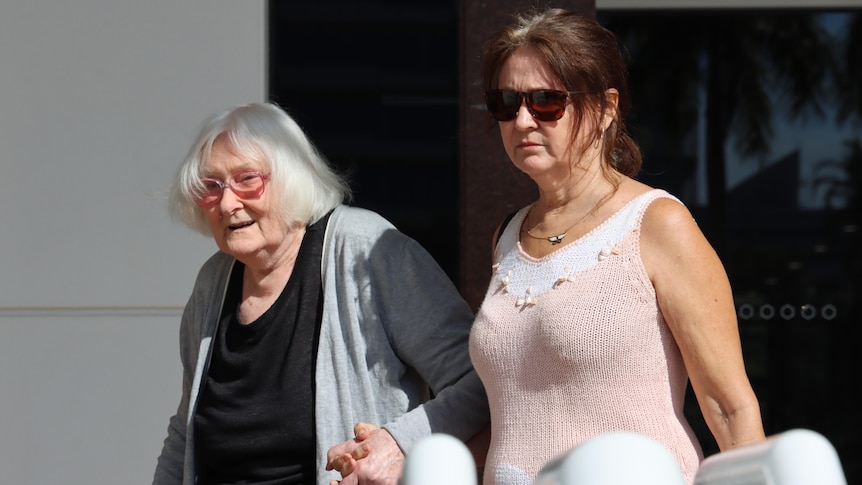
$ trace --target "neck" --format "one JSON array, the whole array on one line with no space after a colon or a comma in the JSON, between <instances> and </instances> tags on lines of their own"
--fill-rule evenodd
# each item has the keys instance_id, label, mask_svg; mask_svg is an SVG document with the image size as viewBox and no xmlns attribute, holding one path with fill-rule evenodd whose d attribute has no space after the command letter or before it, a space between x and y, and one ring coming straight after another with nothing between
<instances>
[{"instance_id":1,"label":"neck","mask_svg":"<svg viewBox=\"0 0 862 485\"><path fill-rule=\"evenodd\" d=\"M539 185L539 197L534 205L533 212L540 213L551 217L558 215L586 210L593 206L598 199L613 189L614 185L599 172L595 171L587 171L577 170L564 180L554 181L544 185Z\"/></svg>"},{"instance_id":2,"label":"neck","mask_svg":"<svg viewBox=\"0 0 862 485\"><path fill-rule=\"evenodd\" d=\"M551 192L540 190L540 198L533 206L524 221L522 228L522 233L536 240L545 240L553 245L560 244L572 230L580 225L593 223L596 215L606 202L612 198L618 187L599 174L591 174L591 176L579 178L579 183Z\"/></svg>"},{"instance_id":3,"label":"neck","mask_svg":"<svg viewBox=\"0 0 862 485\"><path fill-rule=\"evenodd\" d=\"M606 164L600 152L589 146L586 151L577 156L570 152L568 157L561 159L552 167L544 171L530 174L539 191L539 204L545 204L550 208L562 206L577 199L595 189L595 184L608 183L602 169ZM572 152L576 152L578 148L571 148Z\"/></svg>"},{"instance_id":4,"label":"neck","mask_svg":"<svg viewBox=\"0 0 862 485\"><path fill-rule=\"evenodd\" d=\"M260 257L252 261L243 261L245 265L243 280L243 297L265 297L272 294L280 294L292 273L305 232L305 226L298 226L289 230L278 250Z\"/></svg>"}]
</instances>

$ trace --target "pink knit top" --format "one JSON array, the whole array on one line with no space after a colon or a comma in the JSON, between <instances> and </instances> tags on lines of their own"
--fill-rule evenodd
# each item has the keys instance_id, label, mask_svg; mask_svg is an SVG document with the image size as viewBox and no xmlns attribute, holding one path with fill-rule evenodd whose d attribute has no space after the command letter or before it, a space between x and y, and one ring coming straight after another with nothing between
<instances>
[{"instance_id":1,"label":"pink knit top","mask_svg":"<svg viewBox=\"0 0 862 485\"><path fill-rule=\"evenodd\" d=\"M650 203L660 197L674 198L662 190L653 190L639 196L585 236L538 260L523 252L517 235L529 207L520 210L506 227L496 248L494 274L470 336L470 355L487 392L491 409L492 437L484 475L484 485L531 485L543 465L588 439L610 431L638 432L660 442L676 457L688 483L692 482L703 453L682 412L687 377L679 350L657 306L655 292L641 260L639 238L643 214Z\"/></svg>"}]
</instances>

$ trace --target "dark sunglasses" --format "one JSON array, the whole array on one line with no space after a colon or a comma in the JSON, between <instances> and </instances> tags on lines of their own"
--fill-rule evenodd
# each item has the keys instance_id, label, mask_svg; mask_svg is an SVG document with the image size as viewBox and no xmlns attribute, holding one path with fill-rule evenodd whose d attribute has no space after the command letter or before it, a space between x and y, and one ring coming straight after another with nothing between
<instances>
[{"instance_id":1,"label":"dark sunglasses","mask_svg":"<svg viewBox=\"0 0 862 485\"><path fill-rule=\"evenodd\" d=\"M568 98L572 95L585 93L581 91L538 90L526 92L519 92L511 90L498 90L488 90L484 94L487 107L492 116L498 121L510 121L515 119L522 103L526 104L527 109L534 118L540 121L555 121L560 119L564 114Z\"/></svg>"}]
</instances>

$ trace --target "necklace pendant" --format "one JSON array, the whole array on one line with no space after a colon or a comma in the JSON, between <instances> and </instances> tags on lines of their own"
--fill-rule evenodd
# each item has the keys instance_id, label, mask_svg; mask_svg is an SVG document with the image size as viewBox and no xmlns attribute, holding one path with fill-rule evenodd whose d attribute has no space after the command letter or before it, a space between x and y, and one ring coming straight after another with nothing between
<instances>
[{"instance_id":1,"label":"necklace pendant","mask_svg":"<svg viewBox=\"0 0 862 485\"><path fill-rule=\"evenodd\" d=\"M567 234L568 233L563 233L556 236L551 236L547 238L549 242L553 245L555 245L560 244Z\"/></svg>"}]
</instances>

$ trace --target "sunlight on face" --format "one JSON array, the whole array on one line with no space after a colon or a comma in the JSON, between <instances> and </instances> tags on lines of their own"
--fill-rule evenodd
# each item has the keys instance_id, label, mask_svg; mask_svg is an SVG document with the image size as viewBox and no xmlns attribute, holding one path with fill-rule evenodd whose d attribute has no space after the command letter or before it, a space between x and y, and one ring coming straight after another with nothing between
<instances>
[{"instance_id":1,"label":"sunlight on face","mask_svg":"<svg viewBox=\"0 0 862 485\"><path fill-rule=\"evenodd\" d=\"M572 160L570 155L571 133L574 110L570 102L563 116L557 121L540 121L535 119L523 104L514 120L499 123L502 140L505 150L516 167L531 177L539 177L547 175L557 177L570 172ZM498 89L509 89L521 92L545 89L566 90L565 86L557 79L545 63L539 51L531 47L519 48L503 65L501 69L498 84ZM589 123L585 123L581 131L585 132Z\"/></svg>"},{"instance_id":2,"label":"sunlight on face","mask_svg":"<svg viewBox=\"0 0 862 485\"><path fill-rule=\"evenodd\" d=\"M247 265L253 267L262 264L270 264L285 248L289 227L282 219L275 203L275 199L268 185L258 199L242 199L230 189L224 189L221 201L204 212L216 243L220 250L235 257ZM204 167L205 176L227 181L231 175L243 170L266 170L257 163L246 160L237 155L227 141L217 140L213 145L211 154Z\"/></svg>"}]
</instances>

